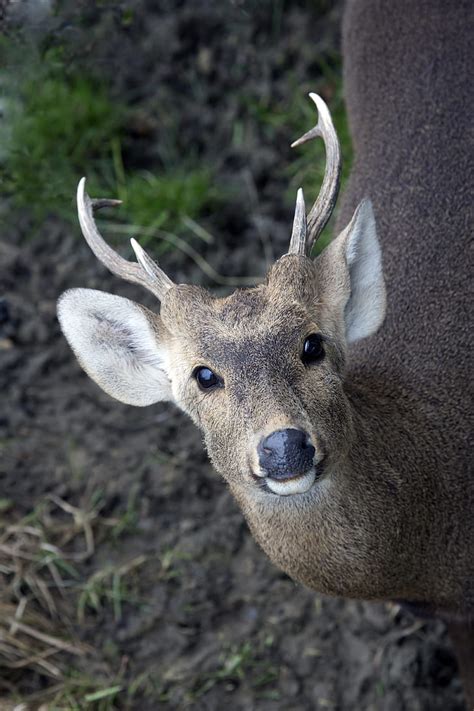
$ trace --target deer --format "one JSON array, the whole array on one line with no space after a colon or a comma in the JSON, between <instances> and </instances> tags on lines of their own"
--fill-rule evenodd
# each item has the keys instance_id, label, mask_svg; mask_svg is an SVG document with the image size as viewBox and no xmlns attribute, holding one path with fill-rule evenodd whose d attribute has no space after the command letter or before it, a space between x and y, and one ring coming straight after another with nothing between
<instances>
[{"instance_id":1,"label":"deer","mask_svg":"<svg viewBox=\"0 0 474 711\"><path fill-rule=\"evenodd\" d=\"M413 21L414 5L360 0L348 4L343 27L344 85L356 160L338 219L337 236L314 260L310 253L335 207L340 182L341 150L328 107L319 95L311 93L319 121L293 145L298 146L320 137L325 145L326 165L320 193L307 214L302 189L298 190L289 250L270 267L264 282L219 298L200 286L176 284L132 238L136 263L123 258L106 243L95 224L95 210L118 205L118 200L89 198L83 177L77 191L78 216L83 235L97 258L116 276L147 288L161 303L158 314L126 298L95 290L77 288L66 291L58 300L58 317L63 332L83 369L109 396L138 407L170 400L201 429L212 465L222 475L247 520L251 533L272 562L295 580L322 594L376 601L395 601L420 615L444 618L458 657L469 705L474 706L474 479L470 466L468 312L465 299L467 215L465 139L455 139L467 126L469 112L463 106L466 70L459 52L447 71L435 72L433 87L420 85L421 70L437 55L437 42L447 31L450 47L461 34L467 8L460 3L447 24L441 5L430 15L433 28L427 37Z\"/></svg>"}]
</instances>

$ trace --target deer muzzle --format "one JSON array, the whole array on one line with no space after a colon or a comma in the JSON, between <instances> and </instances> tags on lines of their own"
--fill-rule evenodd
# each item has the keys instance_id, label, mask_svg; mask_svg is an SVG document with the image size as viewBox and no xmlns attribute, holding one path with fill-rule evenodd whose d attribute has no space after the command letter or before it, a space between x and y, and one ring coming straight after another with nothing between
<instances>
[{"instance_id":1,"label":"deer muzzle","mask_svg":"<svg viewBox=\"0 0 474 711\"><path fill-rule=\"evenodd\" d=\"M294 428L288 428L275 431L260 440L257 449L260 476L264 477L267 488L273 493L280 495L291 495L307 491L313 484L316 478L316 471L314 460L316 451L308 434L302 430Z\"/></svg>"}]
</instances>

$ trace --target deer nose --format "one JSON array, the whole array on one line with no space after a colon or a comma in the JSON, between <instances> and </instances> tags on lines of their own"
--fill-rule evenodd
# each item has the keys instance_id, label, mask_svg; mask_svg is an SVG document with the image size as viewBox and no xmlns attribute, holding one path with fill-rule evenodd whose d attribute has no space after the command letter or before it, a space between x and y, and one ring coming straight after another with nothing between
<instances>
[{"instance_id":1,"label":"deer nose","mask_svg":"<svg viewBox=\"0 0 474 711\"><path fill-rule=\"evenodd\" d=\"M315 450L307 433L299 429L290 428L276 431L261 440L257 448L260 466L270 478L281 480L291 479L307 472L313 465Z\"/></svg>"}]
</instances>

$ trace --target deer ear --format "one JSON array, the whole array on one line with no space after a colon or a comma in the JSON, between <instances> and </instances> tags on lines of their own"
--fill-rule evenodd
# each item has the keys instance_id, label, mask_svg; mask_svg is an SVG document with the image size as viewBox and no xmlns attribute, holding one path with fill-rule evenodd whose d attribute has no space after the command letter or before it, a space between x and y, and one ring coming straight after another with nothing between
<instances>
[{"instance_id":1,"label":"deer ear","mask_svg":"<svg viewBox=\"0 0 474 711\"><path fill-rule=\"evenodd\" d=\"M366 337L376 332L384 320L386 307L386 296L382 265L381 249L376 233L375 219L371 202L365 199L358 206L350 223L316 260L318 280L321 284L323 300L328 305L333 304L338 311L339 318L343 315L346 341L350 343Z\"/></svg>"},{"instance_id":2,"label":"deer ear","mask_svg":"<svg viewBox=\"0 0 474 711\"><path fill-rule=\"evenodd\" d=\"M165 330L159 317L147 309L127 299L99 291L87 289L73 289L63 293L58 302L58 318L64 334L84 370L103 390L116 399L131 405L146 406L161 400L172 400L171 386L167 370L167 349L165 343Z\"/></svg>"}]
</instances>

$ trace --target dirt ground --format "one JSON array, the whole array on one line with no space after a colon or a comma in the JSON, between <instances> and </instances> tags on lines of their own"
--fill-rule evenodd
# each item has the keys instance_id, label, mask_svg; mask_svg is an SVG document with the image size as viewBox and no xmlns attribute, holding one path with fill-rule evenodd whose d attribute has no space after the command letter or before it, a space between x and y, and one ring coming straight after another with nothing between
<instances>
[{"instance_id":1,"label":"dirt ground","mask_svg":"<svg viewBox=\"0 0 474 711\"><path fill-rule=\"evenodd\" d=\"M0 498L12 502L2 524L17 522L50 494L84 511L100 500L100 518L126 521L114 536L105 525L95 525L95 552L78 566L83 582L107 565L124 566L126 589L119 614L105 598L97 611L88 605L81 623L56 624L56 633L89 644L88 655L69 665L109 683L119 676L124 685L140 678L131 702L118 692L110 708L231 710L459 711L463 708L455 662L441 622L418 620L394 606L324 598L298 585L273 567L251 538L245 522L222 480L211 470L197 429L170 405L134 409L109 399L84 375L60 333L54 304L63 290L77 286L96 288L131 297L151 307L157 307L145 293L112 278L97 262L78 234L52 215L31 240L27 217L5 227L0 238ZM295 3L139 1L130 25L117 21L115 10L87 10L84 30L75 32L76 8L64 10L64 30L85 61L102 73L116 94L128 98L148 128L140 135L131 133L128 149L137 163L152 170L160 163L159 143L167 115L177 121L178 148L185 154L193 149L217 166L219 179L235 186L220 214L209 216L205 225L216 237L214 244L201 247L215 269L227 275L264 274L269 245L279 255L289 235L292 209L281 200L286 188L283 166L290 158L284 126L270 135L242 109L242 95L288 97L288 81L300 82L303 92L311 87L311 76L320 77L315 53L330 53L338 47L339 6ZM0 693L7 694L13 682L25 697L47 686L39 672L8 670L0 665ZM174 280L208 282L197 267L179 252L167 253L161 263ZM245 139L238 147L229 140L237 120L245 123ZM79 534L69 546L78 549L85 543ZM128 572L127 564L141 556L136 566ZM0 569L0 581L12 582ZM66 607L73 594L66 591Z\"/></svg>"}]
</instances>

